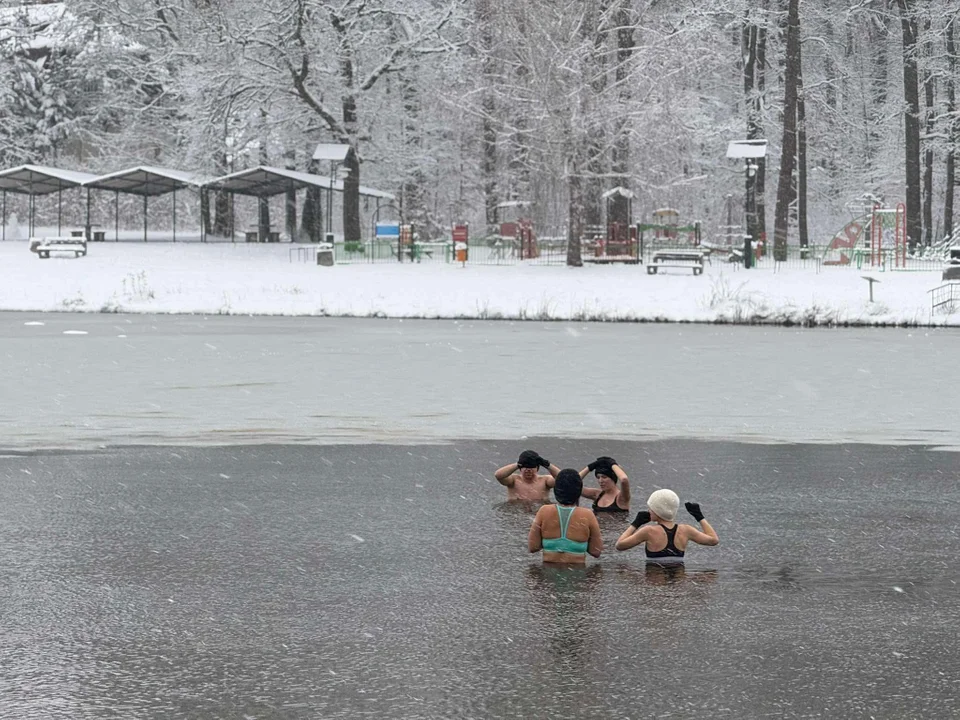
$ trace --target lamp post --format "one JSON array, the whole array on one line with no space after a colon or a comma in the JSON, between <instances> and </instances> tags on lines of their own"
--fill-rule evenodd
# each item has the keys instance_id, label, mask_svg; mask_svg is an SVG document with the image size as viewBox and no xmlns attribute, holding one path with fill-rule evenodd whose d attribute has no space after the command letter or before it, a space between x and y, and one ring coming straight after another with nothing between
<instances>
[{"instance_id":1,"label":"lamp post","mask_svg":"<svg viewBox=\"0 0 960 720\"><path fill-rule=\"evenodd\" d=\"M338 163L330 161L330 183L328 191L327 216L327 234L331 235L333 231L332 226L333 196L335 180L337 173ZM329 236L326 240L330 241Z\"/></svg>"},{"instance_id":2,"label":"lamp post","mask_svg":"<svg viewBox=\"0 0 960 720\"><path fill-rule=\"evenodd\" d=\"M748 270L753 264L753 245L756 240L756 199L755 195L756 173L759 166L754 160L765 157L766 152L767 140L763 139L746 140L729 142L726 157L744 160L745 184L745 227L743 254L744 265Z\"/></svg>"}]
</instances>

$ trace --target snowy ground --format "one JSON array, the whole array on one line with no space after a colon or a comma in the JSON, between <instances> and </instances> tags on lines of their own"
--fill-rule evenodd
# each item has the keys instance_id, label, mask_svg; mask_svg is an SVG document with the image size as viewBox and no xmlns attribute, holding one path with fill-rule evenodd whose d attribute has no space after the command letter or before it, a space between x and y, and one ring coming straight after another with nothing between
<instances>
[{"instance_id":1,"label":"snowy ground","mask_svg":"<svg viewBox=\"0 0 960 720\"><path fill-rule=\"evenodd\" d=\"M708 265L702 277L683 270L649 276L642 265L586 266L582 268L531 265L462 267L458 264L366 264L323 267L297 260L296 245L136 243L90 243L88 257L40 259L28 250L27 241L0 242L0 310L160 313L195 313L509 319L637 320L804 323L809 324L885 324L960 325L960 312L932 315L929 290L942 284L940 271L910 272L879 272L851 268L748 270L718 263ZM878 278L872 304L864 274Z\"/></svg>"}]
</instances>

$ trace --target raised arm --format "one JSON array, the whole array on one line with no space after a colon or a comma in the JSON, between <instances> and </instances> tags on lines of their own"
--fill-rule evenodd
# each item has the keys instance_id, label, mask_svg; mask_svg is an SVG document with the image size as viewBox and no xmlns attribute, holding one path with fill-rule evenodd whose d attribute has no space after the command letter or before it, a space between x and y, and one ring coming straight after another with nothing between
<instances>
[{"instance_id":1,"label":"raised arm","mask_svg":"<svg viewBox=\"0 0 960 720\"><path fill-rule=\"evenodd\" d=\"M688 513L692 515L699 523L702 529L701 531L692 526L686 526L691 529L688 531L689 539L698 544L708 546L715 546L719 544L719 539L717 534L708 521L706 521L701 510L699 503L686 502L685 507Z\"/></svg>"},{"instance_id":2,"label":"raised arm","mask_svg":"<svg viewBox=\"0 0 960 720\"><path fill-rule=\"evenodd\" d=\"M616 543L616 549L619 551L627 550L637 546L647 541L649 534L649 528L644 526L637 526L631 523L618 539Z\"/></svg>"},{"instance_id":3,"label":"raised arm","mask_svg":"<svg viewBox=\"0 0 960 720\"><path fill-rule=\"evenodd\" d=\"M542 512L544 508L549 506L542 506L535 516L528 535L528 550L532 553L539 552L542 548Z\"/></svg>"},{"instance_id":4,"label":"raised arm","mask_svg":"<svg viewBox=\"0 0 960 720\"><path fill-rule=\"evenodd\" d=\"M539 466L545 468L549 472L551 477L546 480L546 486L552 489L555 485L555 480L560 471L560 468L538 454L536 459Z\"/></svg>"},{"instance_id":5,"label":"raised arm","mask_svg":"<svg viewBox=\"0 0 960 720\"><path fill-rule=\"evenodd\" d=\"M515 462L504 466L495 471L495 479L501 484L507 487L512 487L515 482L515 474L518 469L518 464Z\"/></svg>"},{"instance_id":6,"label":"raised arm","mask_svg":"<svg viewBox=\"0 0 960 720\"><path fill-rule=\"evenodd\" d=\"M631 490L628 476L622 468L617 463L612 466L612 471L616 474L619 484L619 500L622 500L621 506L625 506L629 505L631 497Z\"/></svg>"},{"instance_id":7,"label":"raised arm","mask_svg":"<svg viewBox=\"0 0 960 720\"><path fill-rule=\"evenodd\" d=\"M581 496L593 500L597 499L601 495L601 490L598 488L590 488L584 487L581 492ZM589 464L579 472L582 481L591 472L593 472L596 467L596 461Z\"/></svg>"}]
</instances>

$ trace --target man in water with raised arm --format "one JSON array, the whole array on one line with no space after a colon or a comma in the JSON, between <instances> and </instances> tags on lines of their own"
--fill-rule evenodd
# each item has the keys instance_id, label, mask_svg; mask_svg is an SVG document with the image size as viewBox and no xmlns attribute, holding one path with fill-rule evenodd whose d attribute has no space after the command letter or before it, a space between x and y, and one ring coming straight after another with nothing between
<instances>
[{"instance_id":1,"label":"man in water with raised arm","mask_svg":"<svg viewBox=\"0 0 960 720\"><path fill-rule=\"evenodd\" d=\"M517 462L509 464L498 469L495 473L496 480L507 488L508 500L539 501L548 501L550 489L554 487L555 479L560 469L534 451L525 449L520 455ZM550 474L538 474L539 467L546 468Z\"/></svg>"}]
</instances>

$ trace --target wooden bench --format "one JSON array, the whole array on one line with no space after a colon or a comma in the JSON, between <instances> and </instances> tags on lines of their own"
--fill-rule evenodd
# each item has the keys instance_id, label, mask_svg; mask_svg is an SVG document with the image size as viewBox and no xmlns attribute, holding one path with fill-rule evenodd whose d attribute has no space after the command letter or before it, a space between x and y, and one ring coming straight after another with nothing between
<instances>
[{"instance_id":1,"label":"wooden bench","mask_svg":"<svg viewBox=\"0 0 960 720\"><path fill-rule=\"evenodd\" d=\"M654 252L650 264L646 265L648 274L656 274L660 268L668 268L691 269L694 275L702 275L705 255L702 251L688 250L662 250Z\"/></svg>"},{"instance_id":2,"label":"wooden bench","mask_svg":"<svg viewBox=\"0 0 960 720\"><path fill-rule=\"evenodd\" d=\"M72 237L48 237L41 240L31 240L30 247L30 251L36 253L40 259L48 259L51 252L73 253L75 258L87 255L87 242L84 238Z\"/></svg>"}]
</instances>

